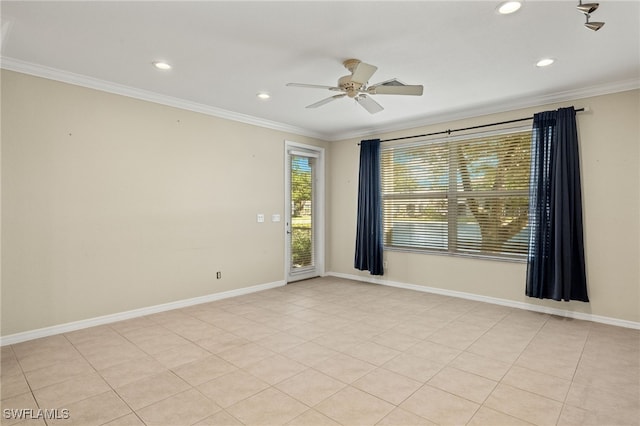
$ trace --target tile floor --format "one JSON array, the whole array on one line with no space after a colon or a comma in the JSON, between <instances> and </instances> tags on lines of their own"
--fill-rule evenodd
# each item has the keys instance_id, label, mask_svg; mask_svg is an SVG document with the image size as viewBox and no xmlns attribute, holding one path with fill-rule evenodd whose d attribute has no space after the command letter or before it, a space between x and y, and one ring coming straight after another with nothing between
<instances>
[{"instance_id":1,"label":"tile floor","mask_svg":"<svg viewBox=\"0 0 640 426\"><path fill-rule=\"evenodd\" d=\"M640 332L471 301L332 278L318 278L275 289L3 347L1 376L2 424L101 425L527 425L637 425L640 421ZM60 417L56 419L18 420L10 409L33 409L22 415Z\"/></svg>"}]
</instances>

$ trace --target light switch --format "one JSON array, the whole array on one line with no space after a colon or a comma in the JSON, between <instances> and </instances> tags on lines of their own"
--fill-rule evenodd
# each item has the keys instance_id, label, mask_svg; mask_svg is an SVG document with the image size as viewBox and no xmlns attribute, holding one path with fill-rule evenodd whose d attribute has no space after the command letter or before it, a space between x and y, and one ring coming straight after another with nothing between
<instances>
[{"instance_id":1,"label":"light switch","mask_svg":"<svg viewBox=\"0 0 640 426\"><path fill-rule=\"evenodd\" d=\"M280 222L281 218L279 214L273 214L271 219L273 223L274 222Z\"/></svg>"},{"instance_id":2,"label":"light switch","mask_svg":"<svg viewBox=\"0 0 640 426\"><path fill-rule=\"evenodd\" d=\"M257 214L257 221L258 223L262 223L265 221L265 217L264 214Z\"/></svg>"}]
</instances>

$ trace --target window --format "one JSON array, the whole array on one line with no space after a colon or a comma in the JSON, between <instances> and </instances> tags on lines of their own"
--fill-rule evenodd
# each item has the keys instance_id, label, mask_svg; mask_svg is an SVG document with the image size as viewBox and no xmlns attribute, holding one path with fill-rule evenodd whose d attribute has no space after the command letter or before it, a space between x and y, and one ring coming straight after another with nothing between
<instances>
[{"instance_id":1,"label":"window","mask_svg":"<svg viewBox=\"0 0 640 426\"><path fill-rule=\"evenodd\" d=\"M521 259L526 257L528 242L528 214L531 131L522 130L458 137L407 144L384 146L381 151L381 176L385 248L433 251L448 253Z\"/></svg>"}]
</instances>

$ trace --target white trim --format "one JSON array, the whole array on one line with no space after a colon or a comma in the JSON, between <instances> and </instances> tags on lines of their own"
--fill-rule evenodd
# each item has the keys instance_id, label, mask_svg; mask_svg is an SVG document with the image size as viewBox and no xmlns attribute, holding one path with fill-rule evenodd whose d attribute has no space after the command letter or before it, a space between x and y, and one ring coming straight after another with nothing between
<instances>
[{"instance_id":1,"label":"white trim","mask_svg":"<svg viewBox=\"0 0 640 426\"><path fill-rule=\"evenodd\" d=\"M303 128L223 109L182 99L160 94L78 74L39 65L8 57L0 57L0 67L4 69L88 88L173 107L261 127L314 138L324 139L326 135Z\"/></svg>"},{"instance_id":2,"label":"white trim","mask_svg":"<svg viewBox=\"0 0 640 426\"><path fill-rule=\"evenodd\" d=\"M597 315L560 309L504 299L438 288L420 285L404 283L367 276L363 276L333 272L327 272L328 276L394 287L422 292L430 293L471 300L531 311L549 314L564 317L600 323L627 328L636 329L640 329L640 322L631 321Z\"/></svg>"},{"instance_id":3,"label":"white trim","mask_svg":"<svg viewBox=\"0 0 640 426\"><path fill-rule=\"evenodd\" d=\"M72 322L9 335L0 337L0 346L10 345L26 341L73 331L90 327L107 324L138 317L171 310L219 300L248 294L275 288L286 285L285 281L277 281L213 294L161 304L108 315Z\"/></svg>"},{"instance_id":4,"label":"white trim","mask_svg":"<svg viewBox=\"0 0 640 426\"><path fill-rule=\"evenodd\" d=\"M90 77L19 60L14 58L1 56L0 61L0 68L107 92L227 119L266 128L329 141L337 141L403 130L492 114L508 112L520 109L545 105L553 103L568 102L591 97L616 93L640 88L640 79L636 78L577 89L535 96L524 96L509 100L497 100L489 104L455 110L411 120L398 122L387 125L362 128L350 131L328 134L235 112L118 84Z\"/></svg>"},{"instance_id":5,"label":"white trim","mask_svg":"<svg viewBox=\"0 0 640 426\"><path fill-rule=\"evenodd\" d=\"M510 100L499 100L495 102L469 108L463 108L412 120L393 123L389 125L372 128L363 128L351 131L325 136L329 142L357 138L365 138L386 133L439 124L459 120L479 117L485 115L509 112L520 109L535 107L556 103L571 102L586 98L640 89L640 79L634 78L628 80L618 81L572 90L536 96L523 96L519 98Z\"/></svg>"},{"instance_id":6,"label":"white trim","mask_svg":"<svg viewBox=\"0 0 640 426\"><path fill-rule=\"evenodd\" d=\"M290 222L291 206L291 198L289 185L290 173L288 165L289 155L308 156L317 159L316 172L314 213L315 215L313 223L316 236L315 242L316 246L315 266L313 273L305 275L301 273L298 279L306 278L317 275L321 276L325 276L325 178L326 174L325 167L325 149L322 147L285 140L284 147L284 152L285 180L284 184L285 200L285 233L290 227L286 224ZM285 281L291 281L290 266L290 245L289 234L285 234L285 257L284 273Z\"/></svg>"}]
</instances>

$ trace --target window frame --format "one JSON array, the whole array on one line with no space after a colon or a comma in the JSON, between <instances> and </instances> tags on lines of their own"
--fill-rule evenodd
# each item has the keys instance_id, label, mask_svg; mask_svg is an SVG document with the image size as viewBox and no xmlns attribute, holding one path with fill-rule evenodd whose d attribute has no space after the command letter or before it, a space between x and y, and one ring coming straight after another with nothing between
<instances>
[{"instance_id":1,"label":"window frame","mask_svg":"<svg viewBox=\"0 0 640 426\"><path fill-rule=\"evenodd\" d=\"M463 191L458 191L458 171L457 160L452 153L457 143L496 136L506 136L521 133L533 134L530 126L520 126L483 132L466 133L462 135L441 137L409 142L394 142L381 148L381 157L387 151L397 148L408 148L424 146L432 144L446 144L449 152L447 163L448 185L447 190L415 193L385 193L383 188L381 195L383 226L386 226L387 222L385 215L385 201L390 199L443 200L447 201L447 241L445 250L432 247L397 246L388 244L388 239L386 233L383 239L384 251L391 251L483 259L521 263L526 263L527 259L526 253L521 254L511 253L496 253L460 251L457 240L459 219L458 212L458 200L466 198ZM499 196L524 196L528 199L530 195L530 181L526 189L516 190L492 190L474 191L474 198L489 198ZM384 183L384 161L381 161L380 180ZM527 236L529 227L528 222L523 229L527 229Z\"/></svg>"}]
</instances>

